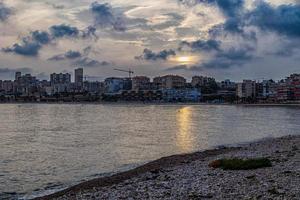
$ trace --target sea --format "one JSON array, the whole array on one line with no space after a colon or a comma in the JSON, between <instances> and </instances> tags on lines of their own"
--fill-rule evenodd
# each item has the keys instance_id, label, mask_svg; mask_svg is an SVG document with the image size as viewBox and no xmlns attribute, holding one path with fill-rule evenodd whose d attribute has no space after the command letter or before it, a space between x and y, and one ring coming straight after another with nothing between
<instances>
[{"instance_id":1,"label":"sea","mask_svg":"<svg viewBox=\"0 0 300 200\"><path fill-rule=\"evenodd\" d=\"M171 104L132 104L0 104L0 199L29 199L54 192L84 181L130 169L156 159L171 155L188 153L210 149L220 146L241 144L268 138L300 134L300 106L258 106Z\"/></svg>"}]
</instances>

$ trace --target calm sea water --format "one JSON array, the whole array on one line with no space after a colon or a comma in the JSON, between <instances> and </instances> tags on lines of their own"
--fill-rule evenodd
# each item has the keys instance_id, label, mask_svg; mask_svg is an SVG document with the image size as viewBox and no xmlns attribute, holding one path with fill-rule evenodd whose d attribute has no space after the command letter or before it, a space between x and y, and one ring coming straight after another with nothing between
<instances>
[{"instance_id":1,"label":"calm sea water","mask_svg":"<svg viewBox=\"0 0 300 200\"><path fill-rule=\"evenodd\" d=\"M108 173L126 169L145 162L169 155L190 152L212 148L219 145L247 142L267 137L275 137L292 134L300 134L300 107L255 107L204 105L106 105L54 104L1 104L0 109L0 199L7 198L28 198L34 195L53 191L89 179Z\"/></svg>"}]
</instances>

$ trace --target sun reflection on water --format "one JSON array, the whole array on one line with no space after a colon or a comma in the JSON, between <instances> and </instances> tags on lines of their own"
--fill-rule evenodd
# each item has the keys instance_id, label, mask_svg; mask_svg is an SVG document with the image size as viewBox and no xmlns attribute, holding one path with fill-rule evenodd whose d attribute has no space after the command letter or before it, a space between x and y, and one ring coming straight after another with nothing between
<instances>
[{"instance_id":1,"label":"sun reflection on water","mask_svg":"<svg viewBox=\"0 0 300 200\"><path fill-rule=\"evenodd\" d=\"M193 142L192 129L191 122L192 112L192 108L190 107L185 107L178 110L176 118L177 121L178 131L176 138L176 140L177 144L181 151L186 152L192 151L193 149Z\"/></svg>"}]
</instances>

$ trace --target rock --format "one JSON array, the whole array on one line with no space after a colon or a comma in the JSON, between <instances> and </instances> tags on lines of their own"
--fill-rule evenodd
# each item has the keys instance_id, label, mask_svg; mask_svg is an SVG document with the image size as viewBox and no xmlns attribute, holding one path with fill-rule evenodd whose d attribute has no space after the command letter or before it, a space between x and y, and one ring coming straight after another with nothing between
<instances>
[{"instance_id":1,"label":"rock","mask_svg":"<svg viewBox=\"0 0 300 200\"><path fill-rule=\"evenodd\" d=\"M253 179L257 177L254 175L249 175L251 176L246 176L246 179Z\"/></svg>"}]
</instances>

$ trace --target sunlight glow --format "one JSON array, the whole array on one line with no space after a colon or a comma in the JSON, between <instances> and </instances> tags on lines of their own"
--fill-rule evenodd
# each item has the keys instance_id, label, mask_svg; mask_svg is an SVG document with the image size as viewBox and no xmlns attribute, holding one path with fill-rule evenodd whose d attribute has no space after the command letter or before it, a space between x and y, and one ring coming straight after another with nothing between
<instances>
[{"instance_id":1,"label":"sunlight glow","mask_svg":"<svg viewBox=\"0 0 300 200\"><path fill-rule=\"evenodd\" d=\"M187 63L192 61L192 58L188 56L179 56L181 57L177 57L177 61L183 63Z\"/></svg>"},{"instance_id":2,"label":"sunlight glow","mask_svg":"<svg viewBox=\"0 0 300 200\"><path fill-rule=\"evenodd\" d=\"M184 152L188 152L192 150L193 148L193 139L191 127L191 122L190 124L191 119L192 111L191 107L185 107L179 110L178 109L177 117L178 129L179 131L177 137L177 144L180 149Z\"/></svg>"},{"instance_id":3,"label":"sunlight glow","mask_svg":"<svg viewBox=\"0 0 300 200\"><path fill-rule=\"evenodd\" d=\"M192 64L196 63L199 58L195 56L187 55L179 55L170 59L173 62L181 64Z\"/></svg>"}]
</instances>

